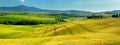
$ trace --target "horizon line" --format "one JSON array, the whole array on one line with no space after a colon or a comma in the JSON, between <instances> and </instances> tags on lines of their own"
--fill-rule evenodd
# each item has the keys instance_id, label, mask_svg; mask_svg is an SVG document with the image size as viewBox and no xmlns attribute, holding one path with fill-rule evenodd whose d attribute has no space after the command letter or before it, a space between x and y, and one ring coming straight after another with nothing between
<instances>
[{"instance_id":1,"label":"horizon line","mask_svg":"<svg viewBox=\"0 0 120 45\"><path fill-rule=\"evenodd\" d=\"M1 7L14 7L22 5L28 7L32 7L40 9L51 10L58 10L62 11L73 10L82 11L95 12L104 12L111 11L120 10L120 9L115 9L109 10L97 11L88 10L78 9L50 9L40 8L32 6L28 6L23 4L18 4L20 5L8 6L0 6Z\"/></svg>"}]
</instances>

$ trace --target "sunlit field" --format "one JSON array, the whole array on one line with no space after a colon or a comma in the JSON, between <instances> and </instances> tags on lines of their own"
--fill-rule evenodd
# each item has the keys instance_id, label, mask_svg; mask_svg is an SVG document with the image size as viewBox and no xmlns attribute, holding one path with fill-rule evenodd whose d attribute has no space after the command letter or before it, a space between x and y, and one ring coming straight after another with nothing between
<instances>
[{"instance_id":1,"label":"sunlit field","mask_svg":"<svg viewBox=\"0 0 120 45\"><path fill-rule=\"evenodd\" d=\"M52 24L47 24L31 25L10 25L0 24L0 45L120 45L120 30L119 32L120 28L119 29L120 25L119 22L120 24L119 18L106 18L104 19L86 19L84 20L78 19L74 21L70 21L62 23Z\"/></svg>"}]
</instances>

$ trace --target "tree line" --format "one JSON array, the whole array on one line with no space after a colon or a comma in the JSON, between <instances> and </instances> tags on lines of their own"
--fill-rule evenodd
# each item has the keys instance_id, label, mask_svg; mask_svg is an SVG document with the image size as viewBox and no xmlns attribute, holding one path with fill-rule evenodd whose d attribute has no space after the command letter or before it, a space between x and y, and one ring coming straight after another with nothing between
<instances>
[{"instance_id":1,"label":"tree line","mask_svg":"<svg viewBox=\"0 0 120 45\"><path fill-rule=\"evenodd\" d=\"M0 18L0 24L15 25L32 25L45 24L55 24L61 22L66 22L66 20L64 20L68 18L67 17L61 16L57 16L53 19L55 20L37 20L27 19L29 20L25 19L21 19L15 20L8 18ZM7 20L4 20L5 19Z\"/></svg>"},{"instance_id":2,"label":"tree line","mask_svg":"<svg viewBox=\"0 0 120 45\"><path fill-rule=\"evenodd\" d=\"M58 22L54 21L43 21L31 20L23 20L19 21L0 21L0 24L4 24L11 25L32 25L45 24L54 24Z\"/></svg>"},{"instance_id":3,"label":"tree line","mask_svg":"<svg viewBox=\"0 0 120 45\"><path fill-rule=\"evenodd\" d=\"M110 17L116 18L119 18L120 16L120 14L115 14Z\"/></svg>"},{"instance_id":4,"label":"tree line","mask_svg":"<svg viewBox=\"0 0 120 45\"><path fill-rule=\"evenodd\" d=\"M106 16L102 15L90 15L92 16L87 16L87 19L97 19L106 18ZM114 14L109 17L115 18L119 18L120 16L120 14Z\"/></svg>"}]
</instances>

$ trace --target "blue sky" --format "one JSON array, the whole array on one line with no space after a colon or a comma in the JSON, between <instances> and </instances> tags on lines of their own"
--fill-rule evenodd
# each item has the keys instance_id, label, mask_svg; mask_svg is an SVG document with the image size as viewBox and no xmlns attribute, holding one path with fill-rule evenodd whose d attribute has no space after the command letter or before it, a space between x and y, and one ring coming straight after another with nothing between
<instances>
[{"instance_id":1,"label":"blue sky","mask_svg":"<svg viewBox=\"0 0 120 45\"><path fill-rule=\"evenodd\" d=\"M20 0L0 0L0 7L1 7L5 6L3 7L8 6L13 6L22 5L20 4L29 6L34 7L35 7L43 9L58 10L80 10L91 11L98 12L105 11L116 10L120 10L120 2L119 4L120 0L25 0L24 4L23 2L20 2Z\"/></svg>"}]
</instances>

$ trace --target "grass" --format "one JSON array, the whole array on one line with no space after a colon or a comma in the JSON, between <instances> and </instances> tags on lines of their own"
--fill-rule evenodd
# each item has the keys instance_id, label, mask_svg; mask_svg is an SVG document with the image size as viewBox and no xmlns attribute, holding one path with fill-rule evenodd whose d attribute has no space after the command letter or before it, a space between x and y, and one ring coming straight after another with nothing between
<instances>
[{"instance_id":1,"label":"grass","mask_svg":"<svg viewBox=\"0 0 120 45\"><path fill-rule=\"evenodd\" d=\"M80 20L74 21L70 23L71 22L66 23L56 24L51 25L51 23L49 26L49 24L31 25L4 25L1 24L0 27L0 45L11 45L9 44L14 45L120 45L120 30L119 32L120 28L119 29L120 25L120 21L119 21L120 19L111 18L109 19L93 19L81 21Z\"/></svg>"},{"instance_id":2,"label":"grass","mask_svg":"<svg viewBox=\"0 0 120 45\"><path fill-rule=\"evenodd\" d=\"M56 23L56 21L54 17L44 17L32 15L11 15L7 14L9 15L4 15L0 16L0 23L3 24L11 24L16 25L16 24L20 25L17 23L26 24L30 24L33 25L30 23L38 24L36 23L43 24L45 23L46 24Z\"/></svg>"},{"instance_id":3,"label":"grass","mask_svg":"<svg viewBox=\"0 0 120 45\"><path fill-rule=\"evenodd\" d=\"M0 19L3 21L9 20L7 21L11 20L15 21L19 20L17 21L21 20L25 20L23 19L30 20L54 20L54 18L51 18L47 17L49 18L45 17L47 18L35 16L25 15L7 15L5 16L0 16Z\"/></svg>"}]
</instances>

